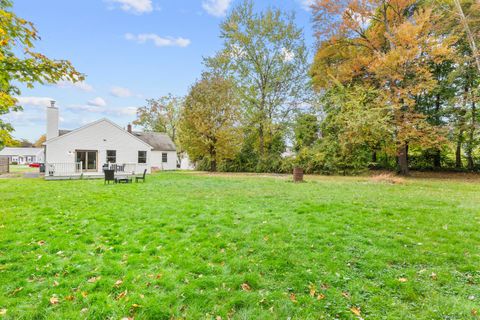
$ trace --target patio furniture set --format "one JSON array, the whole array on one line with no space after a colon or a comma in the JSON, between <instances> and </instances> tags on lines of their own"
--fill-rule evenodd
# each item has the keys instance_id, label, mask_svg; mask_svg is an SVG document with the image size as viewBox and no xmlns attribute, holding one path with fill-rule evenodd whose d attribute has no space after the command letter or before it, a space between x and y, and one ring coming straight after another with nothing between
<instances>
[{"instance_id":1,"label":"patio furniture set","mask_svg":"<svg viewBox=\"0 0 480 320\"><path fill-rule=\"evenodd\" d=\"M139 176L134 174L134 172L130 174L112 169L104 169L104 184L110 184L110 182L114 182L115 184L120 183L132 183L134 179L137 183L140 181L145 182L145 178L147 170L145 169L143 173L144 174Z\"/></svg>"}]
</instances>

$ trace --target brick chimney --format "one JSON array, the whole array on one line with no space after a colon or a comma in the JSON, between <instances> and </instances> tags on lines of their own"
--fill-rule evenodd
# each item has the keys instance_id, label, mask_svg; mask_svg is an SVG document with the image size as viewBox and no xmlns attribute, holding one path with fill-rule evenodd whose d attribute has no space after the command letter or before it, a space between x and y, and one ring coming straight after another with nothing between
<instances>
[{"instance_id":1,"label":"brick chimney","mask_svg":"<svg viewBox=\"0 0 480 320\"><path fill-rule=\"evenodd\" d=\"M127 126L127 131L130 133L132 133L132 125L129 123Z\"/></svg>"}]
</instances>

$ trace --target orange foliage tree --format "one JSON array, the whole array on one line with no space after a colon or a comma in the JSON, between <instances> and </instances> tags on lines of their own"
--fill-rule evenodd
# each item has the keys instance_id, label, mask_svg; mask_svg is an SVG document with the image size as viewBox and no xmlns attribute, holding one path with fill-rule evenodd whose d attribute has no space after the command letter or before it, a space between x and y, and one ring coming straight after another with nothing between
<instances>
[{"instance_id":1,"label":"orange foliage tree","mask_svg":"<svg viewBox=\"0 0 480 320\"><path fill-rule=\"evenodd\" d=\"M434 89L437 84L432 74L431 66L451 58L452 52L452 38L441 31L436 22L439 18L430 6L422 6L416 0L317 0L312 6L314 14L314 24L319 45L311 72L315 88L320 91L329 90L340 83L347 86L354 84L377 88L380 93L379 102L383 105L393 137L398 162L399 172L404 175L408 174L408 145L415 145L429 147L437 145L444 140L439 128L426 121L426 117L417 107L418 98Z\"/></svg>"}]
</instances>

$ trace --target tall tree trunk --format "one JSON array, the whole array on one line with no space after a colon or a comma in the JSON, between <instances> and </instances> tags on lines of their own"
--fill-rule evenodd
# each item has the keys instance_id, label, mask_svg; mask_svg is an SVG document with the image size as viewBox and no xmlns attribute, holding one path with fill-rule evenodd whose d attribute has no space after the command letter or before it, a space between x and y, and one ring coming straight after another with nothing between
<instances>
[{"instance_id":1,"label":"tall tree trunk","mask_svg":"<svg viewBox=\"0 0 480 320\"><path fill-rule=\"evenodd\" d=\"M476 103L474 99L472 102L471 113L471 117L472 117L470 126L469 131L469 138L467 150L467 166L469 170L474 170L475 164L474 165L473 152L475 135L476 123L476 119L477 115L476 112ZM472 89L471 93L474 94L474 92Z\"/></svg>"},{"instance_id":2,"label":"tall tree trunk","mask_svg":"<svg viewBox=\"0 0 480 320\"><path fill-rule=\"evenodd\" d=\"M209 152L210 154L210 171L212 172L216 172L217 170L217 163L216 156L217 158L216 150L214 145L211 145L210 148ZM213 143L216 143L216 140L214 139L215 142Z\"/></svg>"},{"instance_id":3,"label":"tall tree trunk","mask_svg":"<svg viewBox=\"0 0 480 320\"><path fill-rule=\"evenodd\" d=\"M435 111L435 125L440 126L441 122L440 118L441 98L440 94L436 94ZM439 148L435 148L433 158L433 167L436 169L440 169L441 165L441 149Z\"/></svg>"},{"instance_id":4,"label":"tall tree trunk","mask_svg":"<svg viewBox=\"0 0 480 320\"><path fill-rule=\"evenodd\" d=\"M463 165L462 164L461 150L463 139L463 131L462 129L459 133L457 140L456 152L455 153L456 161L455 166L457 169L461 169Z\"/></svg>"},{"instance_id":5,"label":"tall tree trunk","mask_svg":"<svg viewBox=\"0 0 480 320\"><path fill-rule=\"evenodd\" d=\"M440 169L441 167L441 151L440 149L436 149L434 152L433 161L433 165L435 169Z\"/></svg>"},{"instance_id":6,"label":"tall tree trunk","mask_svg":"<svg viewBox=\"0 0 480 320\"><path fill-rule=\"evenodd\" d=\"M400 146L399 146L397 151L398 161L398 173L405 176L409 175L408 162L408 145L409 144L405 143Z\"/></svg>"},{"instance_id":7,"label":"tall tree trunk","mask_svg":"<svg viewBox=\"0 0 480 320\"><path fill-rule=\"evenodd\" d=\"M377 162L377 152L375 149L372 153L372 162L375 163Z\"/></svg>"},{"instance_id":8,"label":"tall tree trunk","mask_svg":"<svg viewBox=\"0 0 480 320\"><path fill-rule=\"evenodd\" d=\"M454 0L455 7L459 16L461 22L465 31L472 53L476 66L479 72L480 72L480 55L478 51L474 37L474 35L469 25L466 17L461 6L460 0Z\"/></svg>"},{"instance_id":9,"label":"tall tree trunk","mask_svg":"<svg viewBox=\"0 0 480 320\"><path fill-rule=\"evenodd\" d=\"M258 133L259 135L259 149L260 157L263 158L264 154L265 145L264 130L263 123L261 123L259 127Z\"/></svg>"}]
</instances>

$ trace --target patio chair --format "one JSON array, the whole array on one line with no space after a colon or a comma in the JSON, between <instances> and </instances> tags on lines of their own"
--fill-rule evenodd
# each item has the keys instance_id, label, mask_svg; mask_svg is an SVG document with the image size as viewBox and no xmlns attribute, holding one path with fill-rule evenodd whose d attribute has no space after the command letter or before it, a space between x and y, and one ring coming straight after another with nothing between
<instances>
[{"instance_id":1,"label":"patio chair","mask_svg":"<svg viewBox=\"0 0 480 320\"><path fill-rule=\"evenodd\" d=\"M114 181L112 182L116 183L114 175L115 171L116 170L108 169L106 170L104 170L104 184L110 183L110 181Z\"/></svg>"},{"instance_id":2,"label":"patio chair","mask_svg":"<svg viewBox=\"0 0 480 320\"><path fill-rule=\"evenodd\" d=\"M145 178L147 170L148 169L145 169L142 176L137 176L136 175L135 180L138 184L139 180L142 180L142 182L145 182Z\"/></svg>"}]
</instances>

